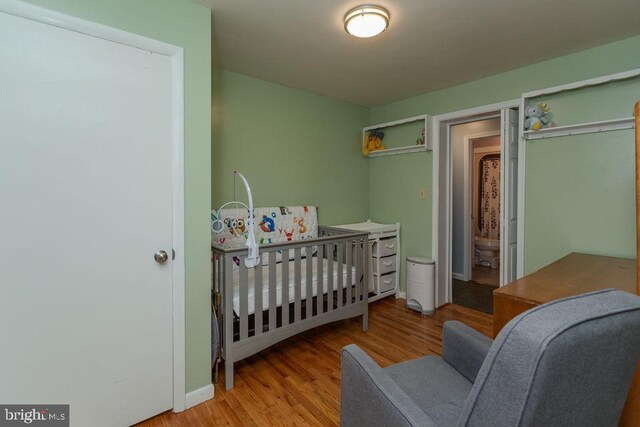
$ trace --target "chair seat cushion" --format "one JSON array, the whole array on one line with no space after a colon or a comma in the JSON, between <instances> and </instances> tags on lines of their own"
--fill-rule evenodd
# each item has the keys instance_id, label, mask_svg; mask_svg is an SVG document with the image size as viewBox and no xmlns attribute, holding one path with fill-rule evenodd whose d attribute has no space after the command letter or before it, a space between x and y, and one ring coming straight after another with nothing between
<instances>
[{"instance_id":1,"label":"chair seat cushion","mask_svg":"<svg viewBox=\"0 0 640 427\"><path fill-rule=\"evenodd\" d=\"M437 426L454 426L460 424L461 416L465 402L465 400L456 400L429 409L425 412Z\"/></svg>"},{"instance_id":2,"label":"chair seat cushion","mask_svg":"<svg viewBox=\"0 0 640 427\"><path fill-rule=\"evenodd\" d=\"M439 357L433 356L425 356L420 358L390 366L384 369L385 373L426 413L431 412L439 406L467 399L473 385L455 369Z\"/></svg>"}]
</instances>

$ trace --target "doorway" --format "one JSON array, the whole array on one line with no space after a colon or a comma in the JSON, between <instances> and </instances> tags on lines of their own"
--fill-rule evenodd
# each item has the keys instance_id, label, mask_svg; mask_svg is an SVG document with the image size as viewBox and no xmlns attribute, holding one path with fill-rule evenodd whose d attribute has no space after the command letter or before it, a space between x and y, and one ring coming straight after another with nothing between
<instances>
[{"instance_id":1,"label":"doorway","mask_svg":"<svg viewBox=\"0 0 640 427\"><path fill-rule=\"evenodd\" d=\"M452 220L452 303L492 314L492 291L499 286L500 250L500 165L501 160L500 117L492 118L453 125L451 128Z\"/></svg>"},{"instance_id":2,"label":"doorway","mask_svg":"<svg viewBox=\"0 0 640 427\"><path fill-rule=\"evenodd\" d=\"M519 99L502 103L436 116L432 120L434 148L434 160L433 253L437 263L436 274L436 303L438 307L453 301L453 279L470 282L474 276L474 265L476 265L475 277L489 286L506 284L516 279L518 247L517 243L518 213L517 193L518 185L518 115ZM478 140L477 152L479 156L475 171L480 174L482 151L495 143L498 136L501 148L492 154L500 156L484 158L490 176L500 181L491 190L497 198L492 200L494 220L491 226L491 206L487 207L487 213L483 214L477 207L480 200L480 176L476 184L478 196L474 210L473 190L473 142ZM492 242L476 244L476 234L481 234L483 215L486 215L485 232L493 235ZM459 157L463 166L456 171L453 156ZM454 202L454 185L463 189ZM454 224L457 220L460 225L456 227L454 237ZM460 141L457 147L453 142L456 138Z\"/></svg>"}]
</instances>

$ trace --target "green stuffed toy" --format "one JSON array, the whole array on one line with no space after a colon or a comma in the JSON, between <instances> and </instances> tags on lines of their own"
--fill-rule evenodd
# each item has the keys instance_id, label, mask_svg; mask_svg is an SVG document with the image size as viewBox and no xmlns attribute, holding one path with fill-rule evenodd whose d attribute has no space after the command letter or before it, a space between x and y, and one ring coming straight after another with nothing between
<instances>
[{"instance_id":1,"label":"green stuffed toy","mask_svg":"<svg viewBox=\"0 0 640 427\"><path fill-rule=\"evenodd\" d=\"M550 108L547 103L540 102L540 103L528 106L525 110L525 115L526 119L524 124L525 130L530 130L537 131L541 129L553 127L555 126L554 122L550 120L549 114Z\"/></svg>"}]
</instances>

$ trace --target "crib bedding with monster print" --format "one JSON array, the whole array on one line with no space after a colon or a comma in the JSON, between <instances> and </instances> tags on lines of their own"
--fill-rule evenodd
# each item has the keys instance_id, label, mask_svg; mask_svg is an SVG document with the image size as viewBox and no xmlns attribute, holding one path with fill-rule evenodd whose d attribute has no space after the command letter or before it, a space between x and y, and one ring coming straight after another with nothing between
<instances>
[{"instance_id":1,"label":"crib bedding with monster print","mask_svg":"<svg viewBox=\"0 0 640 427\"><path fill-rule=\"evenodd\" d=\"M317 208L312 206L293 206L289 207L275 207L255 208L253 218L256 239L261 246L276 243L306 239L313 239L318 237ZM212 233L212 245L216 245L226 248L244 247L247 237L247 210L242 208L221 209L220 213L212 212L212 221L221 220L225 228L219 233Z\"/></svg>"},{"instance_id":2,"label":"crib bedding with monster print","mask_svg":"<svg viewBox=\"0 0 640 427\"><path fill-rule=\"evenodd\" d=\"M368 232L357 231L318 226L317 208L310 206L253 208L253 221L256 240L259 244L260 261L254 269L244 265L248 252L245 246L248 234L247 225L249 218L247 209L224 209L212 212L212 221L217 222L216 229L220 232L212 232L213 290L221 295L222 305L218 323L222 338L221 354L225 362L225 380L227 389L233 387L233 364L275 343L301 332L326 323L362 315L364 330L367 326L368 300L366 266L368 255Z\"/></svg>"}]
</instances>

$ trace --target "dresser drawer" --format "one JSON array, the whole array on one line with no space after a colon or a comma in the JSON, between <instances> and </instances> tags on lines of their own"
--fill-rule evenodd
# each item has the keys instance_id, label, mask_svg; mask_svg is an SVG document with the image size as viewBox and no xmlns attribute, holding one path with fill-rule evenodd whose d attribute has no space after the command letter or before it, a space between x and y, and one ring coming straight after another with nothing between
<instances>
[{"instance_id":1,"label":"dresser drawer","mask_svg":"<svg viewBox=\"0 0 640 427\"><path fill-rule=\"evenodd\" d=\"M389 239L382 239L375 243L373 249L373 255L379 257L383 257L396 254L397 250L397 242L396 238L391 238Z\"/></svg>"},{"instance_id":2,"label":"dresser drawer","mask_svg":"<svg viewBox=\"0 0 640 427\"><path fill-rule=\"evenodd\" d=\"M383 275L387 273L393 272L397 270L396 265L396 258L395 254L387 257L381 258L374 258L373 263L373 273L376 275Z\"/></svg>"},{"instance_id":3,"label":"dresser drawer","mask_svg":"<svg viewBox=\"0 0 640 427\"><path fill-rule=\"evenodd\" d=\"M382 276L375 276L374 281L376 282L377 288L379 293L385 292L394 289L396 286L396 271Z\"/></svg>"}]
</instances>

